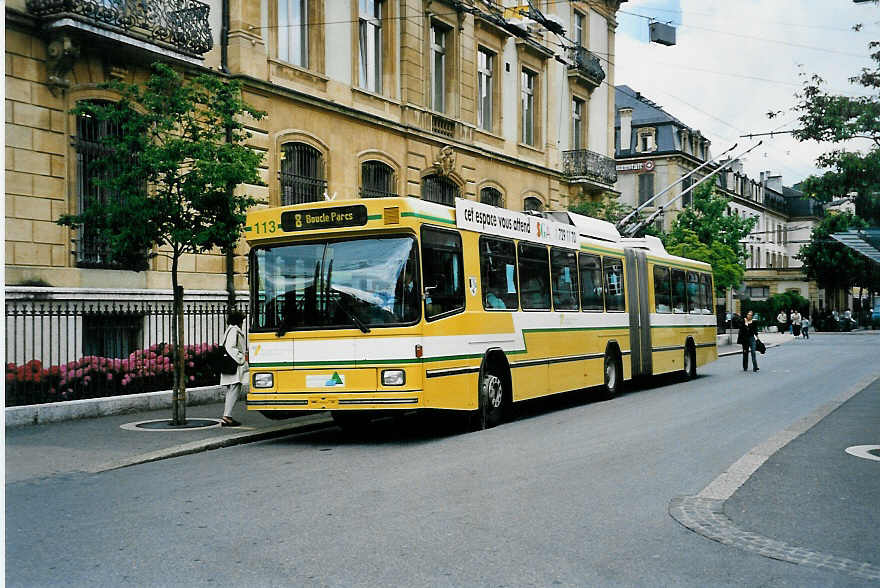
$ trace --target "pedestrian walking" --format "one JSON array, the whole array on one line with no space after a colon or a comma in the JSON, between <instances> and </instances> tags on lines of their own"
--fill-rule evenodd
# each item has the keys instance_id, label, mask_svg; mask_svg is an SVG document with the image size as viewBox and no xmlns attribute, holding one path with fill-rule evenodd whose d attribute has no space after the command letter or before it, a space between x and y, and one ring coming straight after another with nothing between
<instances>
[{"instance_id":1,"label":"pedestrian walking","mask_svg":"<svg viewBox=\"0 0 880 588\"><path fill-rule=\"evenodd\" d=\"M792 333L795 338L798 338L800 335L802 323L802 318L798 310L796 309L792 311L791 317L792 329Z\"/></svg>"},{"instance_id":2,"label":"pedestrian walking","mask_svg":"<svg viewBox=\"0 0 880 588\"><path fill-rule=\"evenodd\" d=\"M779 312L776 318L778 327L778 333L785 333L787 329L788 320L787 315L784 309Z\"/></svg>"},{"instance_id":3,"label":"pedestrian walking","mask_svg":"<svg viewBox=\"0 0 880 588\"><path fill-rule=\"evenodd\" d=\"M244 314L236 309L227 313L227 326L223 336L223 347L225 351L237 364L237 368L233 373L220 373L220 384L226 387L224 411L220 426L241 426L240 422L232 418L232 411L238 399L243 385L248 379L248 365L246 359L246 342L244 334L241 328L244 318Z\"/></svg>"},{"instance_id":4,"label":"pedestrian walking","mask_svg":"<svg viewBox=\"0 0 880 588\"><path fill-rule=\"evenodd\" d=\"M749 310L743 320L738 332L737 343L742 346L743 371L748 371L748 355L750 351L754 373L759 371L756 356L756 345L758 334L757 326L753 318L753 311Z\"/></svg>"},{"instance_id":5,"label":"pedestrian walking","mask_svg":"<svg viewBox=\"0 0 880 588\"><path fill-rule=\"evenodd\" d=\"M810 322L809 315L805 315L802 320L801 325L801 330L802 336L804 340L809 340L809 328L811 324Z\"/></svg>"}]
</instances>

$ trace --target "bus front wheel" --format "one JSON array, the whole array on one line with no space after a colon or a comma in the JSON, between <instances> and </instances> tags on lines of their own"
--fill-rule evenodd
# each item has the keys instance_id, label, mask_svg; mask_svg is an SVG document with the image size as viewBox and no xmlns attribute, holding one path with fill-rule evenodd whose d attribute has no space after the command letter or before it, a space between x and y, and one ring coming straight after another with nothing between
<instances>
[{"instance_id":1,"label":"bus front wheel","mask_svg":"<svg viewBox=\"0 0 880 588\"><path fill-rule=\"evenodd\" d=\"M487 429L498 425L503 421L507 408L507 396L504 384L504 379L494 370L490 369L485 371L481 379L479 394L479 408L476 416L477 420L476 429Z\"/></svg>"}]
</instances>

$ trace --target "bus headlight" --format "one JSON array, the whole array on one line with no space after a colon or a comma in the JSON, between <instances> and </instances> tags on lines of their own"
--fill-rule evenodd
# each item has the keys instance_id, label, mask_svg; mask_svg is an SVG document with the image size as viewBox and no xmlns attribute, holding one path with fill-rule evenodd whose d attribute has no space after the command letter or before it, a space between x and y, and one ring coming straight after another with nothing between
<instances>
[{"instance_id":1,"label":"bus headlight","mask_svg":"<svg viewBox=\"0 0 880 588\"><path fill-rule=\"evenodd\" d=\"M274 377L273 373L260 372L253 375L253 384L254 388L272 388L274 385Z\"/></svg>"},{"instance_id":2,"label":"bus headlight","mask_svg":"<svg viewBox=\"0 0 880 588\"><path fill-rule=\"evenodd\" d=\"M382 370L382 384L385 386L403 386L405 383L405 370Z\"/></svg>"}]
</instances>

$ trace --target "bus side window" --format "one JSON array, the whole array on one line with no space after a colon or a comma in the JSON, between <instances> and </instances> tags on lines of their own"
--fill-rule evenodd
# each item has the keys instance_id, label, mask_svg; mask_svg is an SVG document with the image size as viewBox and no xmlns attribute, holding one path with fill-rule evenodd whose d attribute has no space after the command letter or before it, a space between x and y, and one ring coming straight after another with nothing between
<instances>
[{"instance_id":1,"label":"bus side window","mask_svg":"<svg viewBox=\"0 0 880 588\"><path fill-rule=\"evenodd\" d=\"M686 313L686 293L685 272L682 270L674 269L671 271L672 275L672 305L674 313Z\"/></svg>"},{"instance_id":2,"label":"bus side window","mask_svg":"<svg viewBox=\"0 0 880 588\"><path fill-rule=\"evenodd\" d=\"M701 285L703 292L704 300L704 304L702 308L703 314L714 314L714 293L712 287L711 278L711 274L701 274Z\"/></svg>"},{"instance_id":3,"label":"bus side window","mask_svg":"<svg viewBox=\"0 0 880 588\"><path fill-rule=\"evenodd\" d=\"M697 273L688 271L687 274L687 285L688 301L687 308L689 314L699 313L702 302L700 299L699 284L699 277Z\"/></svg>"},{"instance_id":4,"label":"bus side window","mask_svg":"<svg viewBox=\"0 0 880 588\"><path fill-rule=\"evenodd\" d=\"M670 313L672 310L671 303L670 280L670 272L669 268L661 266L654 266L654 284L655 312L660 313Z\"/></svg>"},{"instance_id":5,"label":"bus side window","mask_svg":"<svg viewBox=\"0 0 880 588\"><path fill-rule=\"evenodd\" d=\"M604 311L603 297L602 274L601 262L599 256L581 253L579 256L579 268L581 287L581 297L582 309L586 311Z\"/></svg>"},{"instance_id":6,"label":"bus side window","mask_svg":"<svg viewBox=\"0 0 880 588\"><path fill-rule=\"evenodd\" d=\"M624 283L623 266L621 258L603 257L603 263L605 278L605 304L607 312L625 311Z\"/></svg>"},{"instance_id":7,"label":"bus side window","mask_svg":"<svg viewBox=\"0 0 880 588\"><path fill-rule=\"evenodd\" d=\"M550 272L547 246L530 244L519 242L519 267L521 304L523 309L540 310L549 310L551 306L550 301Z\"/></svg>"},{"instance_id":8,"label":"bus side window","mask_svg":"<svg viewBox=\"0 0 880 588\"><path fill-rule=\"evenodd\" d=\"M553 303L555 310L579 310L578 293L577 261L575 251L556 248L551 248L551 262Z\"/></svg>"},{"instance_id":9,"label":"bus side window","mask_svg":"<svg viewBox=\"0 0 880 588\"><path fill-rule=\"evenodd\" d=\"M456 232L446 231L424 226L422 230L422 253L426 319L430 320L445 315L464 309L465 302L461 236Z\"/></svg>"},{"instance_id":10,"label":"bus side window","mask_svg":"<svg viewBox=\"0 0 880 588\"><path fill-rule=\"evenodd\" d=\"M484 309L497 309L516 310L518 306L516 271L516 250L513 241L480 236L480 251L481 283Z\"/></svg>"}]
</instances>

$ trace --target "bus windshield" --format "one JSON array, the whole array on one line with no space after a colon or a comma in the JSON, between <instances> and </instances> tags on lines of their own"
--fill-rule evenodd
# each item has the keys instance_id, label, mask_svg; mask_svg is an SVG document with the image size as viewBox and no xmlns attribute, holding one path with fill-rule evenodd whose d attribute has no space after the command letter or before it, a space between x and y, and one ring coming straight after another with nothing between
<instances>
[{"instance_id":1,"label":"bus windshield","mask_svg":"<svg viewBox=\"0 0 880 588\"><path fill-rule=\"evenodd\" d=\"M388 326L414 323L420 318L421 296L418 280L417 249L414 238L409 236L395 236L326 241L310 241L305 243L255 248L252 259L252 293L255 306L252 330L274 331L280 334L293 330L339 328L356 328L369 333L369 326Z\"/></svg>"}]
</instances>

